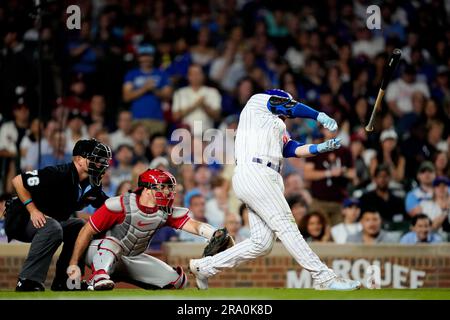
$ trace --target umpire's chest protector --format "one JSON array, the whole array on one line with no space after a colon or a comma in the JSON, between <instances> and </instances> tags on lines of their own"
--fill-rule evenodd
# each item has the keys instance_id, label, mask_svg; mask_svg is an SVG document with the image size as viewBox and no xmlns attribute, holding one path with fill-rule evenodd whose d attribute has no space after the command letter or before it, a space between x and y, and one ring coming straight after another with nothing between
<instances>
[{"instance_id":1,"label":"umpire's chest protector","mask_svg":"<svg viewBox=\"0 0 450 320\"><path fill-rule=\"evenodd\" d=\"M159 228L165 224L168 218L168 213L160 210L150 214L145 213L140 210L137 204L136 193L128 193L123 196L122 200L125 211L125 218L123 222L113 227L107 234L119 240L124 250L123 254L126 256L134 256L143 253L146 249L154 234Z\"/></svg>"}]
</instances>

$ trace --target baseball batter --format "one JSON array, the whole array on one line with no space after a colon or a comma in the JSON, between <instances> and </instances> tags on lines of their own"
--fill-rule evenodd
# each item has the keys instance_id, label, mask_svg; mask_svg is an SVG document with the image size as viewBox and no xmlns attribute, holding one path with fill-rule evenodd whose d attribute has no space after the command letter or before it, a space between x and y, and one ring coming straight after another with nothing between
<instances>
[{"instance_id":1,"label":"baseball batter","mask_svg":"<svg viewBox=\"0 0 450 320\"><path fill-rule=\"evenodd\" d=\"M316 120L330 131L337 131L337 122L328 116L294 100L290 94L281 90L273 89L251 97L241 113L235 141L235 154L236 166L232 182L235 193L248 207L251 232L251 237L220 253L200 259L191 259L189 267L196 278L197 288L208 289L208 278L218 273L224 268L231 268L241 263L269 253L277 236L290 253L303 268L311 272L315 290L352 290L361 288L360 282L341 278L325 265L311 249L300 233L290 209L283 195L284 189L283 180L280 174L282 159L290 157L310 157L319 153L332 151L340 147L340 139L332 139L319 144L302 144L289 138L284 121L287 118L308 118Z\"/></svg>"},{"instance_id":2,"label":"baseball batter","mask_svg":"<svg viewBox=\"0 0 450 320\"><path fill-rule=\"evenodd\" d=\"M149 169L143 173L139 177L137 190L118 197L109 198L102 207L93 214L78 236L67 273L74 280L81 277L80 270L77 265L83 254L87 248L85 261L92 269L92 274L88 282L88 289L95 290L110 290L114 288L114 280L128 282L144 288L158 289L171 288L181 289L187 284L186 277L181 267L173 268L162 261L144 253L156 231L163 226L168 226L202 236L209 240L214 234L215 229L208 224L197 221L189 217L189 208L173 207L176 183L175 178L168 172L156 169ZM98 239L90 241L96 234Z\"/></svg>"}]
</instances>

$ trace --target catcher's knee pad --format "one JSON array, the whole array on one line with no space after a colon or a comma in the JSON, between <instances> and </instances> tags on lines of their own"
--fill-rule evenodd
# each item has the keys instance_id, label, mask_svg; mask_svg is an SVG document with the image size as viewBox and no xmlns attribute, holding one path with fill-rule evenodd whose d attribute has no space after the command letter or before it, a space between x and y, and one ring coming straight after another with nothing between
<instances>
[{"instance_id":1,"label":"catcher's knee pad","mask_svg":"<svg viewBox=\"0 0 450 320\"><path fill-rule=\"evenodd\" d=\"M111 237L107 237L98 244L98 248L97 252L94 257L92 263L92 271L94 272L97 270L104 270L109 274L113 273L116 263L120 260L121 256L123 250L118 240Z\"/></svg>"},{"instance_id":2,"label":"catcher's knee pad","mask_svg":"<svg viewBox=\"0 0 450 320\"><path fill-rule=\"evenodd\" d=\"M187 278L182 268L183 267L177 266L179 267L173 269L177 272L178 276L179 275L177 279L164 286L164 289L183 289L187 284Z\"/></svg>"}]
</instances>

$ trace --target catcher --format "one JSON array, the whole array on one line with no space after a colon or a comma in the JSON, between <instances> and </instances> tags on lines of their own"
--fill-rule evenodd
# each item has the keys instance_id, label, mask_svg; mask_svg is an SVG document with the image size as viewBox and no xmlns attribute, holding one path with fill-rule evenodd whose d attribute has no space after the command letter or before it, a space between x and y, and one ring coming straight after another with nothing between
<instances>
[{"instance_id":1,"label":"catcher","mask_svg":"<svg viewBox=\"0 0 450 320\"><path fill-rule=\"evenodd\" d=\"M144 253L156 231L163 226L169 226L211 239L210 243L205 249L204 255L217 253L234 244L232 238L227 235L226 229L215 230L211 225L194 220L189 217L189 208L173 207L175 193L176 181L171 173L156 169L148 169L139 176L137 189L124 195L108 199L91 217L88 223L83 227L78 236L67 273L71 280L80 279L81 275L78 263L86 250L85 262L92 267L92 274L87 282L89 290L110 290L114 288L115 282L124 281L146 289L167 289L171 288L180 289L186 286L187 279L182 267L173 268L162 261ZM96 239L92 240L95 235Z\"/></svg>"}]
</instances>

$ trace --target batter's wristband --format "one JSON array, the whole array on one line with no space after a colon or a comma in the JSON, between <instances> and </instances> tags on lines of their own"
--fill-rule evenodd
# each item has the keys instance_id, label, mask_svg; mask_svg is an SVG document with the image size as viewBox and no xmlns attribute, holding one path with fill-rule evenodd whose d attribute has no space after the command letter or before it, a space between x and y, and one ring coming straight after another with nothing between
<instances>
[{"instance_id":1,"label":"batter's wristband","mask_svg":"<svg viewBox=\"0 0 450 320\"><path fill-rule=\"evenodd\" d=\"M310 144L309 151L310 153L316 155L314 154L318 154L319 153L317 148L317 144L312 144L311 146Z\"/></svg>"},{"instance_id":2,"label":"batter's wristband","mask_svg":"<svg viewBox=\"0 0 450 320\"><path fill-rule=\"evenodd\" d=\"M34 201L30 198L30 199L25 200L23 203L24 206L26 206L32 202Z\"/></svg>"}]
</instances>

